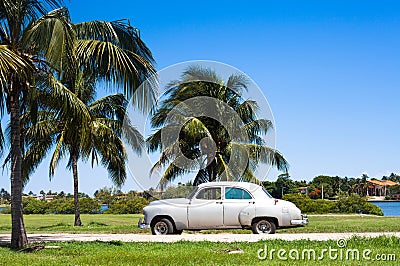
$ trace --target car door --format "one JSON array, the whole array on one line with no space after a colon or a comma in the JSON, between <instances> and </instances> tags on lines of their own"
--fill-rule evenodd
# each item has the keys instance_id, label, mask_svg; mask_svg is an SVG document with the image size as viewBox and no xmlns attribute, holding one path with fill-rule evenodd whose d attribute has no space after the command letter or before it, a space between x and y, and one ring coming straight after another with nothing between
<instances>
[{"instance_id":1,"label":"car door","mask_svg":"<svg viewBox=\"0 0 400 266\"><path fill-rule=\"evenodd\" d=\"M249 192L242 188L234 187L225 187L223 204L224 210L224 227L242 227L239 219L239 215L242 210L245 210L244 215L254 216L255 210L255 202L252 195Z\"/></svg>"},{"instance_id":2,"label":"car door","mask_svg":"<svg viewBox=\"0 0 400 266\"><path fill-rule=\"evenodd\" d=\"M223 207L221 195L221 187L206 187L199 190L196 195L192 198L188 207L188 221L189 229L206 229L219 228L223 226Z\"/></svg>"}]
</instances>

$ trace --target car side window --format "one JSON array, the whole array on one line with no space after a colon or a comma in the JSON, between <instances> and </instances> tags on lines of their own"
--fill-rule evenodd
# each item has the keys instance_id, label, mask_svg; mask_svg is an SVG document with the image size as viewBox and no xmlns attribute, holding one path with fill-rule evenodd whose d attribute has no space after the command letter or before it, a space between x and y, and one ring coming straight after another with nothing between
<instances>
[{"instance_id":1,"label":"car side window","mask_svg":"<svg viewBox=\"0 0 400 266\"><path fill-rule=\"evenodd\" d=\"M231 187L227 187L226 189L225 187L225 199L252 199L252 196L245 190L244 189Z\"/></svg>"},{"instance_id":2,"label":"car side window","mask_svg":"<svg viewBox=\"0 0 400 266\"><path fill-rule=\"evenodd\" d=\"M205 188L201 190L200 190L196 196L196 199L209 200L220 200L221 198L221 188Z\"/></svg>"}]
</instances>

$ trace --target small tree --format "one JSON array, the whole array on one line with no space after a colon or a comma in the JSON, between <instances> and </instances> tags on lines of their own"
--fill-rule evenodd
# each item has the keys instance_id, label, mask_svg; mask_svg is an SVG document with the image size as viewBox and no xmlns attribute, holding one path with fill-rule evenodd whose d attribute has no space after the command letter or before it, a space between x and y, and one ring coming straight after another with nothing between
<instances>
[{"instance_id":1,"label":"small tree","mask_svg":"<svg viewBox=\"0 0 400 266\"><path fill-rule=\"evenodd\" d=\"M3 188L0 191L0 200L1 204L5 204L10 202L11 196L8 191Z\"/></svg>"},{"instance_id":2,"label":"small tree","mask_svg":"<svg viewBox=\"0 0 400 266\"><path fill-rule=\"evenodd\" d=\"M101 204L105 204L109 207L111 202L112 202L115 197L114 195L115 193L115 189L111 188L104 187L95 191L94 196Z\"/></svg>"}]
</instances>

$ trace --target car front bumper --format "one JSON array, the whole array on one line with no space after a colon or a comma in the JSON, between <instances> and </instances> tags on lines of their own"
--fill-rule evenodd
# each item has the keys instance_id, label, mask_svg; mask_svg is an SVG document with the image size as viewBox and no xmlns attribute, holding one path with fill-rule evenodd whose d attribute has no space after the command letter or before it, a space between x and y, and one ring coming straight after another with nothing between
<instances>
[{"instance_id":1,"label":"car front bumper","mask_svg":"<svg viewBox=\"0 0 400 266\"><path fill-rule=\"evenodd\" d=\"M297 219L291 220L291 224L294 225L307 225L309 223L307 215L302 215L302 219Z\"/></svg>"}]
</instances>

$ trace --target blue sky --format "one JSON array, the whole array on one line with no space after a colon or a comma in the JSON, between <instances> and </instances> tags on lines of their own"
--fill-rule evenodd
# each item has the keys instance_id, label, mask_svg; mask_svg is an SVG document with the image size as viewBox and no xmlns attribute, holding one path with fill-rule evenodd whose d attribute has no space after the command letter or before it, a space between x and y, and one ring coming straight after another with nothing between
<instances>
[{"instance_id":1,"label":"blue sky","mask_svg":"<svg viewBox=\"0 0 400 266\"><path fill-rule=\"evenodd\" d=\"M132 25L139 28L143 39L152 51L157 62L157 70L187 60L213 60L229 64L247 73L261 88L268 100L274 114L277 133L277 147L289 161L291 178L309 180L320 174L356 177L364 173L377 178L392 172L400 173L400 110L399 106L400 92L400 3L396 1L357 1L353 0L341 1L179 1L84 1L72 0L66 2L74 22L87 21L97 19L110 21L125 18L130 19ZM72 176L60 165L53 182L48 182L47 165L42 165L32 177L24 192L31 190L38 193L40 189L72 192ZM99 167L92 169L80 163L80 190L91 195L99 187L111 185L104 170ZM9 189L8 173L4 171L0 186ZM129 179L123 190L136 189L135 183ZM272 171L266 180L276 180L276 173Z\"/></svg>"}]
</instances>

